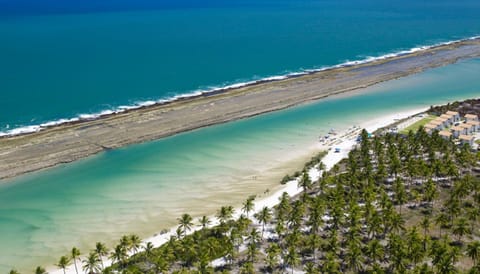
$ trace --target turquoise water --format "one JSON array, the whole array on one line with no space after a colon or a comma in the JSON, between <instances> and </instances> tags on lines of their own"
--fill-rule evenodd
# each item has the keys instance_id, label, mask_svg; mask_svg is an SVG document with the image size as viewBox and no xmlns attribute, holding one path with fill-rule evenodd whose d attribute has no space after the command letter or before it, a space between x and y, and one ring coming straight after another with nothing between
<instances>
[{"instance_id":1,"label":"turquoise water","mask_svg":"<svg viewBox=\"0 0 480 274\"><path fill-rule=\"evenodd\" d=\"M480 96L480 81L477 74L480 69L480 59L463 62L375 86L349 96L342 96L248 119L202 129L157 141L106 152L75 163L21 177L0 185L0 273L4 273L13 266L26 271L32 269L37 264L51 265L73 246L77 246L85 253L98 240L106 241L110 244L124 234L134 232L146 237L175 224L178 215L188 212L194 215L211 214L222 205L238 205L249 195L278 187L278 181L289 169L284 165L298 165L297 159L304 159L309 156L320 135L324 134L332 127L345 128L382 115L457 99Z\"/></svg>"},{"instance_id":2,"label":"turquoise water","mask_svg":"<svg viewBox=\"0 0 480 274\"><path fill-rule=\"evenodd\" d=\"M111 109L144 101L169 98L175 95L302 70L334 65L345 61L380 55L414 47L463 38L480 34L480 2L476 0L455 1L451 0L428 1L406 0L353 0L339 1L311 0L289 1L285 0L179 1L126 0L118 1L97 0L72 1L0 0L0 131L7 131L19 127Z\"/></svg>"}]
</instances>

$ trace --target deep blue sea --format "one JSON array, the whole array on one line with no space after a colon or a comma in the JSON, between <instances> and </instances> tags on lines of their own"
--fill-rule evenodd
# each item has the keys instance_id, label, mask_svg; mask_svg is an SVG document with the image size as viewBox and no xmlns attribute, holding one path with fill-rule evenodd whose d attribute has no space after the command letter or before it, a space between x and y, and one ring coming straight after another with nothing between
<instances>
[{"instance_id":1,"label":"deep blue sea","mask_svg":"<svg viewBox=\"0 0 480 274\"><path fill-rule=\"evenodd\" d=\"M177 95L278 75L335 65L346 61L381 55L415 47L480 35L480 0L445 0L429 1L407 0L347 0L343 1L305 0L230 0L226 1L148 0L90 0L76 1L54 0L0 0L0 132L61 119L70 119L83 114L92 114L151 101L171 98Z\"/></svg>"}]
</instances>

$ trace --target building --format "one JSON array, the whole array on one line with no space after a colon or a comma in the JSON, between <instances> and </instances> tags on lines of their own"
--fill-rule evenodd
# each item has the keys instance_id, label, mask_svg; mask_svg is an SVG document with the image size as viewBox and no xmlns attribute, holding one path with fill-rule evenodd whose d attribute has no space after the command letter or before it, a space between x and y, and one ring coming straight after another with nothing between
<instances>
[{"instance_id":1,"label":"building","mask_svg":"<svg viewBox=\"0 0 480 274\"><path fill-rule=\"evenodd\" d=\"M466 144L470 144L468 145L473 146L474 142L474 137L470 135L460 135L459 138L460 142L462 145Z\"/></svg>"},{"instance_id":2,"label":"building","mask_svg":"<svg viewBox=\"0 0 480 274\"><path fill-rule=\"evenodd\" d=\"M439 117L433 120L436 121L441 122L444 128L446 128L450 126L451 124L450 120L449 118L445 118Z\"/></svg>"},{"instance_id":3,"label":"building","mask_svg":"<svg viewBox=\"0 0 480 274\"><path fill-rule=\"evenodd\" d=\"M465 129L461 127L457 126L454 126L450 128L452 133L455 138L457 138L461 135L465 135L466 133L465 134Z\"/></svg>"},{"instance_id":4,"label":"building","mask_svg":"<svg viewBox=\"0 0 480 274\"><path fill-rule=\"evenodd\" d=\"M425 131L426 132L430 134L431 133L436 129L436 125L433 125L429 123L423 126Z\"/></svg>"},{"instance_id":5,"label":"building","mask_svg":"<svg viewBox=\"0 0 480 274\"><path fill-rule=\"evenodd\" d=\"M452 111L447 111L446 114L451 116L452 118L452 123L459 122L460 120L460 116L458 112Z\"/></svg>"},{"instance_id":6,"label":"building","mask_svg":"<svg viewBox=\"0 0 480 274\"><path fill-rule=\"evenodd\" d=\"M468 121L467 124L472 126L472 130L473 132L477 132L480 131L480 122L478 121Z\"/></svg>"},{"instance_id":7,"label":"building","mask_svg":"<svg viewBox=\"0 0 480 274\"><path fill-rule=\"evenodd\" d=\"M443 139L448 140L452 137L452 133L448 131L444 130L443 130L439 132L439 137L440 135Z\"/></svg>"},{"instance_id":8,"label":"building","mask_svg":"<svg viewBox=\"0 0 480 274\"><path fill-rule=\"evenodd\" d=\"M461 123L458 127L464 128L465 129L464 134L469 135L467 134L471 134L475 131L473 131L473 126L469 124L465 123Z\"/></svg>"},{"instance_id":9,"label":"building","mask_svg":"<svg viewBox=\"0 0 480 274\"><path fill-rule=\"evenodd\" d=\"M447 127L448 126L449 126L453 125L454 121L453 123L453 119L452 115L444 114L443 113L440 117L440 118L445 119L447 119L448 123Z\"/></svg>"},{"instance_id":10,"label":"building","mask_svg":"<svg viewBox=\"0 0 480 274\"><path fill-rule=\"evenodd\" d=\"M471 114L467 114L466 113L465 118L467 122L472 121L479 121L479 119L477 115Z\"/></svg>"},{"instance_id":11,"label":"building","mask_svg":"<svg viewBox=\"0 0 480 274\"><path fill-rule=\"evenodd\" d=\"M434 120L429 123L430 125L434 125L436 130L440 130L439 131L443 130L444 126L444 123L441 121L439 121L435 119L436 120Z\"/></svg>"}]
</instances>

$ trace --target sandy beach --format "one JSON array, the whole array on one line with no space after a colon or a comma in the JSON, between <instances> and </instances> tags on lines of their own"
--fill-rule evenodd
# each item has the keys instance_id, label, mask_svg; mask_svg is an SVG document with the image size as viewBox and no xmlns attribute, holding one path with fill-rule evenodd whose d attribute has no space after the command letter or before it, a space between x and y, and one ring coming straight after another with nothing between
<instances>
[{"instance_id":1,"label":"sandy beach","mask_svg":"<svg viewBox=\"0 0 480 274\"><path fill-rule=\"evenodd\" d=\"M366 63L336 68L278 81L269 81L179 100L164 104L156 105L105 116L98 119L59 125L47 128L35 133L0 138L0 179L10 178L26 173L70 162L107 150L156 139L207 126L249 117L272 111L283 109L336 94L343 93L423 71L427 69L454 63L461 59L480 57L480 38L438 46Z\"/></svg>"},{"instance_id":2,"label":"sandy beach","mask_svg":"<svg viewBox=\"0 0 480 274\"><path fill-rule=\"evenodd\" d=\"M400 120L415 116L427 110L428 109L413 109L399 113L392 114L381 117L377 119L371 120L356 126L353 126L342 132L338 132L333 136L331 141L327 142L319 142L315 147L305 148L314 151L328 151L328 153L322 160L327 170L331 168L342 159L348 156L349 151L357 144L356 139L358 135L363 128L370 132L383 128ZM270 208L278 204L280 196L285 192L290 196L294 196L300 194L302 189L298 187L298 181L296 179L288 182L284 185L280 185L277 189L256 199L254 212L258 212L265 206ZM156 247L160 246L168 241L170 237L176 235L176 226L171 228L165 233L157 233L151 237L144 239L143 243L151 242ZM316 166L308 171L312 180L317 180L321 175ZM53 266L49 268L49 273L56 274L63 274L63 270L57 268ZM240 217L242 207L238 206L235 209L234 219ZM66 269L66 274L72 274L76 273L74 266L72 265ZM218 225L219 221L212 215L208 217L212 220L211 226ZM191 233L202 228L197 224L189 233ZM111 265L111 260L104 260L105 267ZM335 152L335 148L339 148L341 152ZM193 216L195 221L201 216ZM80 268L78 273L84 273ZM415 119L408 119L413 122Z\"/></svg>"}]
</instances>

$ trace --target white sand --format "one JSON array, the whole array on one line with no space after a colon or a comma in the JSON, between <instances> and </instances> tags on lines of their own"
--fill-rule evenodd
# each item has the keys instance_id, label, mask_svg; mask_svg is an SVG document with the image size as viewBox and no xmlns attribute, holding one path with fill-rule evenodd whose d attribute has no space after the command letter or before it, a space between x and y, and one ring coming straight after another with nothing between
<instances>
[{"instance_id":1,"label":"white sand","mask_svg":"<svg viewBox=\"0 0 480 274\"><path fill-rule=\"evenodd\" d=\"M314 148L317 151L328 150L328 153L322 160L327 170L331 168L342 159L345 158L356 143L356 139L361 129L365 128L368 132L372 132L380 128L385 127L395 122L400 119L404 119L419 113L426 111L426 107L421 109L415 109L381 117L377 119L370 120L355 127L353 127L344 132L340 133L333 137L336 140L320 144ZM296 179L285 184L284 187L265 198L259 200L255 200L255 205L254 212L260 211L265 206L271 208L278 204L280 198L285 191L290 197L298 194L303 190L298 187L298 180ZM161 234L160 233L152 237L145 239L143 243L151 242L156 247L160 246L168 241L170 237L176 235L176 227L172 227L167 233ZM309 175L313 181L317 180L321 175L316 166L309 171ZM63 274L63 270L51 266L48 273L57 274ZM76 274L73 264L66 269L66 274ZM212 226L218 225L218 221L214 216L210 216ZM77 265L79 269L79 273L85 273L82 269L83 262L77 261ZM238 218L241 214L241 208L236 208L234 218ZM109 259L104 261L104 266L110 266L113 262ZM198 225L188 233L192 233L202 228ZM340 152L335 153L335 148L339 148ZM215 263L219 264L220 259ZM411 119L417 119L415 117Z\"/></svg>"}]
</instances>

